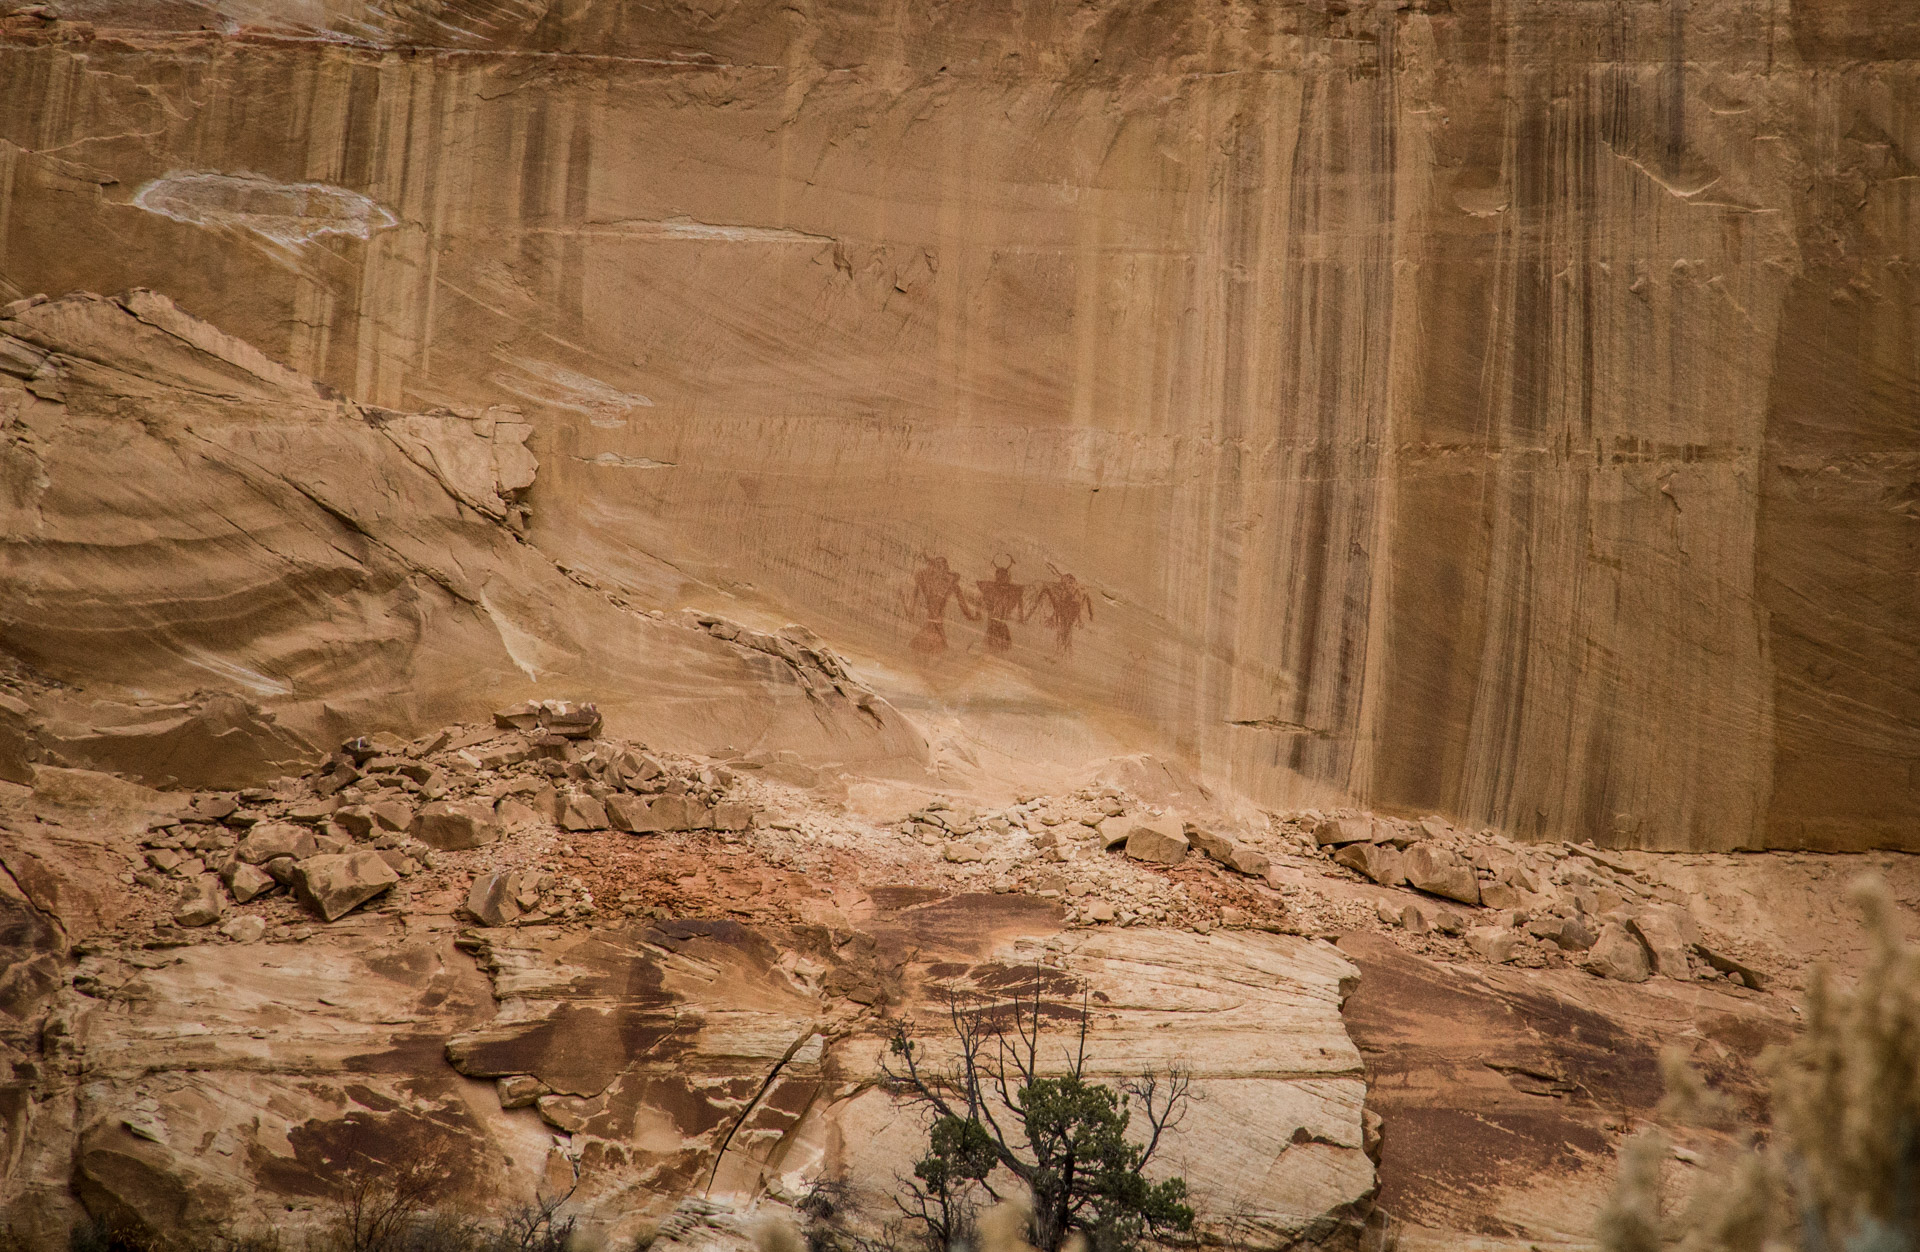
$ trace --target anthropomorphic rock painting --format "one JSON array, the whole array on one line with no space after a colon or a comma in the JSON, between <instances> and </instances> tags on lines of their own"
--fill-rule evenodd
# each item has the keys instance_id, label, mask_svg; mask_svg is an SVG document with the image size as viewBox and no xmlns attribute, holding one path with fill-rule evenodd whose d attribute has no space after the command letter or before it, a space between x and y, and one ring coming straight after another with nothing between
<instances>
[{"instance_id":1,"label":"anthropomorphic rock painting","mask_svg":"<svg viewBox=\"0 0 1920 1252\"><path fill-rule=\"evenodd\" d=\"M1065 655L1071 652L1073 631L1083 623L1090 625L1093 618L1093 598L1071 573L1063 573L1049 563L1057 578L1038 587L1038 606L1044 609L1047 623L1055 632L1054 648L1060 654Z\"/></svg>"},{"instance_id":2,"label":"anthropomorphic rock painting","mask_svg":"<svg viewBox=\"0 0 1920 1252\"><path fill-rule=\"evenodd\" d=\"M909 615L919 618L923 624L910 645L914 651L929 655L939 655L949 650L945 627L948 602L955 602L968 621L979 620L980 615L968 601L961 579L952 569L944 556L930 556L915 577L908 604Z\"/></svg>"},{"instance_id":3,"label":"anthropomorphic rock painting","mask_svg":"<svg viewBox=\"0 0 1920 1252\"><path fill-rule=\"evenodd\" d=\"M986 618L985 646L989 652L1005 653L1011 650L1012 640L1009 622L1016 614L1023 623L1030 614L1026 585L1012 582L1011 570L1014 563L1011 557L1003 556L995 559L995 576L991 579L977 580L980 607Z\"/></svg>"}]
</instances>

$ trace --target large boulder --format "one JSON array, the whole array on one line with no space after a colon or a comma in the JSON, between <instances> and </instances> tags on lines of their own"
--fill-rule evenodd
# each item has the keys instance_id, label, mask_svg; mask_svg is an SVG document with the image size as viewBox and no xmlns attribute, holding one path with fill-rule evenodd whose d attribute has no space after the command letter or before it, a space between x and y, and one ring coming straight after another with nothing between
<instances>
[{"instance_id":1,"label":"large boulder","mask_svg":"<svg viewBox=\"0 0 1920 1252\"><path fill-rule=\"evenodd\" d=\"M1584 962L1584 968L1600 977L1628 983L1646 982L1652 975L1652 961L1646 948L1625 926L1611 922L1602 926L1599 936Z\"/></svg>"},{"instance_id":2,"label":"large boulder","mask_svg":"<svg viewBox=\"0 0 1920 1252\"><path fill-rule=\"evenodd\" d=\"M1315 829L1314 836L1318 846L1339 846L1374 839L1374 824L1372 819L1367 817L1333 817L1322 820Z\"/></svg>"},{"instance_id":3,"label":"large boulder","mask_svg":"<svg viewBox=\"0 0 1920 1252\"><path fill-rule=\"evenodd\" d=\"M1515 860L1510 863L1498 866L1497 877L1500 882L1527 893L1537 893L1540 889L1538 878L1526 867Z\"/></svg>"},{"instance_id":4,"label":"large boulder","mask_svg":"<svg viewBox=\"0 0 1920 1252\"><path fill-rule=\"evenodd\" d=\"M1271 870L1271 862L1267 854L1244 845L1236 845L1228 861L1229 866L1237 872L1250 876L1265 879Z\"/></svg>"},{"instance_id":5,"label":"large boulder","mask_svg":"<svg viewBox=\"0 0 1920 1252\"><path fill-rule=\"evenodd\" d=\"M589 738L598 733L603 722L595 705L558 700L544 700L517 704L493 713L494 724L500 728L529 732L540 730L572 739Z\"/></svg>"},{"instance_id":6,"label":"large boulder","mask_svg":"<svg viewBox=\"0 0 1920 1252\"><path fill-rule=\"evenodd\" d=\"M1402 855L1400 866L1407 882L1418 890L1471 905L1480 904L1479 882L1472 866L1462 857L1439 845L1428 842L1415 844Z\"/></svg>"},{"instance_id":7,"label":"large boulder","mask_svg":"<svg viewBox=\"0 0 1920 1252\"><path fill-rule=\"evenodd\" d=\"M1237 845L1232 839L1196 826L1188 826L1185 835L1193 848L1218 864L1229 865Z\"/></svg>"},{"instance_id":8,"label":"large boulder","mask_svg":"<svg viewBox=\"0 0 1920 1252\"><path fill-rule=\"evenodd\" d=\"M236 860L229 870L224 870L222 875L235 901L243 905L273 889L276 884L269 874L257 866Z\"/></svg>"},{"instance_id":9,"label":"large boulder","mask_svg":"<svg viewBox=\"0 0 1920 1252\"><path fill-rule=\"evenodd\" d=\"M523 800L513 797L506 797L497 802L494 819L504 831L511 833L532 827L547 819Z\"/></svg>"},{"instance_id":10,"label":"large boulder","mask_svg":"<svg viewBox=\"0 0 1920 1252\"><path fill-rule=\"evenodd\" d=\"M331 922L390 889L400 878L393 868L376 852L364 852L316 856L297 862L294 867L293 889L297 898L325 921Z\"/></svg>"},{"instance_id":11,"label":"large boulder","mask_svg":"<svg viewBox=\"0 0 1920 1252\"><path fill-rule=\"evenodd\" d=\"M289 823L264 823L254 827L235 849L235 854L240 860L249 864L261 864L285 856L301 859L314 855L318 850L315 834L305 827Z\"/></svg>"},{"instance_id":12,"label":"large boulder","mask_svg":"<svg viewBox=\"0 0 1920 1252\"><path fill-rule=\"evenodd\" d=\"M1403 855L1388 844L1362 843L1352 843L1342 846L1334 856L1335 862L1353 869L1370 879L1385 886L1398 886L1406 881L1403 865Z\"/></svg>"},{"instance_id":13,"label":"large boulder","mask_svg":"<svg viewBox=\"0 0 1920 1252\"><path fill-rule=\"evenodd\" d=\"M411 833L413 838L437 850L452 851L476 848L496 841L502 835L492 805L477 801L438 801L423 806L413 819Z\"/></svg>"},{"instance_id":14,"label":"large boulder","mask_svg":"<svg viewBox=\"0 0 1920 1252\"><path fill-rule=\"evenodd\" d=\"M658 796L648 800L639 797L615 795L606 801L608 819L615 828L634 833L651 833L708 829L715 827L715 809L682 796L670 795Z\"/></svg>"},{"instance_id":15,"label":"large boulder","mask_svg":"<svg viewBox=\"0 0 1920 1252\"><path fill-rule=\"evenodd\" d=\"M1522 892L1512 885L1503 881L1482 882L1479 887L1482 905L1488 908L1504 910L1516 910L1525 907L1526 899Z\"/></svg>"},{"instance_id":16,"label":"large boulder","mask_svg":"<svg viewBox=\"0 0 1920 1252\"><path fill-rule=\"evenodd\" d=\"M602 717L593 703L577 704L566 701L542 701L542 725L548 732L572 739L590 738L598 733L602 725Z\"/></svg>"},{"instance_id":17,"label":"large boulder","mask_svg":"<svg viewBox=\"0 0 1920 1252\"><path fill-rule=\"evenodd\" d=\"M1412 934L1435 933L1454 936L1462 935L1466 931L1465 919L1455 910L1416 898L1402 905L1399 917L1400 924Z\"/></svg>"},{"instance_id":18,"label":"large boulder","mask_svg":"<svg viewBox=\"0 0 1920 1252\"><path fill-rule=\"evenodd\" d=\"M1683 980L1691 978L1691 967L1688 958L1689 949L1702 938L1697 923L1684 909L1657 905L1636 909L1627 922L1628 929L1645 947L1651 958L1654 971L1663 976Z\"/></svg>"},{"instance_id":19,"label":"large boulder","mask_svg":"<svg viewBox=\"0 0 1920 1252\"><path fill-rule=\"evenodd\" d=\"M376 829L395 833L409 831L416 815L413 806L404 800L392 799L373 804L369 810L372 826Z\"/></svg>"},{"instance_id":20,"label":"large boulder","mask_svg":"<svg viewBox=\"0 0 1920 1252\"><path fill-rule=\"evenodd\" d=\"M1595 945L1597 935L1588 923L1577 917L1567 917L1548 916L1531 921L1526 928L1535 937L1553 942L1564 951L1587 951Z\"/></svg>"},{"instance_id":21,"label":"large boulder","mask_svg":"<svg viewBox=\"0 0 1920 1252\"><path fill-rule=\"evenodd\" d=\"M218 932L233 942L243 944L255 943L264 937L266 926L265 920L257 915L248 914L231 918L221 925Z\"/></svg>"},{"instance_id":22,"label":"large boulder","mask_svg":"<svg viewBox=\"0 0 1920 1252\"><path fill-rule=\"evenodd\" d=\"M1479 926L1467 929L1465 937L1469 948L1477 955L1490 963L1499 964L1512 960L1518 947L1519 936L1510 927L1498 926Z\"/></svg>"},{"instance_id":23,"label":"large boulder","mask_svg":"<svg viewBox=\"0 0 1920 1252\"><path fill-rule=\"evenodd\" d=\"M477 876L473 882L464 906L465 913L482 926L497 927L509 925L521 916L522 910L517 899L522 888L521 875L517 873L494 873Z\"/></svg>"},{"instance_id":24,"label":"large boulder","mask_svg":"<svg viewBox=\"0 0 1920 1252\"><path fill-rule=\"evenodd\" d=\"M1137 820L1133 823L1125 844L1127 856L1134 859L1165 865L1176 865L1186 856L1190 846L1181 821L1173 816L1150 820Z\"/></svg>"},{"instance_id":25,"label":"large boulder","mask_svg":"<svg viewBox=\"0 0 1920 1252\"><path fill-rule=\"evenodd\" d=\"M1269 857L1230 838L1199 827L1190 826L1185 830L1190 845L1215 862L1251 876L1264 878L1271 868Z\"/></svg>"},{"instance_id":26,"label":"large boulder","mask_svg":"<svg viewBox=\"0 0 1920 1252\"><path fill-rule=\"evenodd\" d=\"M608 797L605 802L609 823L614 829L634 833L651 833L659 829L651 820L649 801L642 797L615 794Z\"/></svg>"},{"instance_id":27,"label":"large boulder","mask_svg":"<svg viewBox=\"0 0 1920 1252\"><path fill-rule=\"evenodd\" d=\"M567 831L592 831L609 829L610 823L608 810L602 801L588 794L575 792L566 795L559 824Z\"/></svg>"},{"instance_id":28,"label":"large boulder","mask_svg":"<svg viewBox=\"0 0 1920 1252\"><path fill-rule=\"evenodd\" d=\"M603 776L614 785L632 789L661 776L664 770L660 762L648 753L627 749L619 752L609 760Z\"/></svg>"},{"instance_id":29,"label":"large boulder","mask_svg":"<svg viewBox=\"0 0 1920 1252\"><path fill-rule=\"evenodd\" d=\"M212 874L200 874L192 880L177 902L172 916L175 924L184 927L203 927L219 921L226 914L226 900L218 878Z\"/></svg>"}]
</instances>

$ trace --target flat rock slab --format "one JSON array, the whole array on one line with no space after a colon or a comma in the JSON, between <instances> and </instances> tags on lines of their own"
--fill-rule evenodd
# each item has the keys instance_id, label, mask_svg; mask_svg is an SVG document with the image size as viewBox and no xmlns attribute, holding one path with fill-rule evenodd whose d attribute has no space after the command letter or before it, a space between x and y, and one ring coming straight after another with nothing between
<instances>
[{"instance_id":1,"label":"flat rock slab","mask_svg":"<svg viewBox=\"0 0 1920 1252\"><path fill-rule=\"evenodd\" d=\"M289 1197L321 1197L330 1185L329 1164L357 1138L370 1151L449 1149L475 1177L504 1177L516 1159L541 1160L542 1139L466 1097L467 1082L445 1065L441 1052L448 1035L493 1014L485 979L445 936L410 936L396 919L352 916L303 943L220 942L188 946L156 958L89 957L80 970L112 994L77 1000L70 1043L73 1062L88 1080L72 1099L56 1102L64 1117L32 1128L20 1175L67 1178L102 1217L175 1221L186 1232L274 1227L287 1221Z\"/></svg>"},{"instance_id":2,"label":"flat rock slab","mask_svg":"<svg viewBox=\"0 0 1920 1252\"><path fill-rule=\"evenodd\" d=\"M1083 981L1091 994L1090 1074L1108 1083L1172 1063L1191 1072L1196 1099L1164 1148L1165 1173L1180 1173L1210 1213L1232 1213L1242 1235L1263 1245L1331 1235L1374 1185L1374 1168L1362 1149L1363 1064L1341 1021L1340 1005L1358 971L1330 945L1297 937L1244 932L1193 933L1095 929L1006 942L977 964L929 966L922 1019L936 1018L944 986L956 984L1002 995L1038 977L1065 995ZM716 1175L716 1196L771 1171L790 1181L825 1169L847 1179L868 1211L884 1212L900 1163L924 1150L921 1118L881 1091L856 1082L836 1098L822 1098L783 1144L748 1161L726 1161ZM870 1074L882 1042L876 1038L836 1044L833 1055L850 1075ZM952 1046L938 1032L922 1036L931 1064ZM1043 1042L1042 1054L1064 1055L1065 1034Z\"/></svg>"},{"instance_id":3,"label":"flat rock slab","mask_svg":"<svg viewBox=\"0 0 1920 1252\"><path fill-rule=\"evenodd\" d=\"M1537 970L1452 966L1410 954L1382 936L1360 933L1345 936L1339 945L1361 970L1360 986L1346 1004L1344 1019L1366 1058L1372 1108L1385 1119L1378 1202L1403 1225L1400 1247L1418 1252L1450 1252L1465 1247L1521 1252L1530 1247L1583 1247L1595 1213L1612 1190L1624 1128L1651 1117L1664 1092L1657 1061L1661 1049L1693 1040L1695 1063L1717 1088L1743 1103L1755 1100L1761 1084L1755 1060L1765 1045L1787 1039L1795 1026L1785 1001L1658 979L1632 986L1603 980L1576 969Z\"/></svg>"}]
</instances>

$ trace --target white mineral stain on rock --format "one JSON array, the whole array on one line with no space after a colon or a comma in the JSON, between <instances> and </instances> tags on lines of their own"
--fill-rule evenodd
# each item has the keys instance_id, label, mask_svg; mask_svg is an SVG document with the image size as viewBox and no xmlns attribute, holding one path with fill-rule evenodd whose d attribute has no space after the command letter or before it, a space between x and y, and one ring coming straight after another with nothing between
<instances>
[{"instance_id":1,"label":"white mineral stain on rock","mask_svg":"<svg viewBox=\"0 0 1920 1252\"><path fill-rule=\"evenodd\" d=\"M603 452L592 458L573 458L584 463L608 467L645 469L674 468L674 463L666 462L643 456L631 456L618 454L611 452Z\"/></svg>"},{"instance_id":2,"label":"white mineral stain on rock","mask_svg":"<svg viewBox=\"0 0 1920 1252\"><path fill-rule=\"evenodd\" d=\"M594 427L617 428L626 426L626 415L635 408L652 407L654 402L646 396L622 391L598 379L534 358L514 356L505 358L518 370L518 374L497 373L490 378L493 383L526 400L587 415Z\"/></svg>"},{"instance_id":3,"label":"white mineral stain on rock","mask_svg":"<svg viewBox=\"0 0 1920 1252\"><path fill-rule=\"evenodd\" d=\"M389 210L363 194L325 183L282 183L256 175L185 171L170 173L143 186L132 200L137 207L180 221L201 226L237 226L288 247L298 247L322 235L339 234L365 240L377 231L397 225L399 220Z\"/></svg>"},{"instance_id":4,"label":"white mineral stain on rock","mask_svg":"<svg viewBox=\"0 0 1920 1252\"><path fill-rule=\"evenodd\" d=\"M290 696L295 689L288 683L218 655L203 647L189 644L180 648L180 654L187 662L232 681L257 695L268 696Z\"/></svg>"}]
</instances>

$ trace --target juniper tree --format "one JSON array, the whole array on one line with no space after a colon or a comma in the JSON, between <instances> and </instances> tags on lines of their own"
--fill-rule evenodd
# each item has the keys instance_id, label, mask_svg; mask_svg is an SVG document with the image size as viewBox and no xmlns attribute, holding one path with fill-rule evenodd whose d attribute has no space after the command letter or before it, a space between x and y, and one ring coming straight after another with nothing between
<instances>
[{"instance_id":1,"label":"juniper tree","mask_svg":"<svg viewBox=\"0 0 1920 1252\"><path fill-rule=\"evenodd\" d=\"M1188 1231L1194 1221L1183 1178L1150 1179L1147 1172L1168 1133L1183 1119L1192 1095L1189 1075L1170 1067L1110 1086L1089 1078L1087 989L1077 985L1077 1008L1047 1000L1047 987L1060 981L1037 969L1027 984L1006 1001L982 1001L950 993L946 1022L958 1055L944 1067L930 1067L909 1023L898 1024L882 1064L883 1078L898 1098L924 1109L930 1117L928 1146L898 1202L903 1212L924 1225L930 1244L940 1247L971 1241L979 1199L1002 1200L995 1170L1018 1181L1032 1207L1031 1241L1043 1252L1055 1252L1078 1231L1100 1252L1126 1252L1147 1236ZM1047 1073L1042 1041L1049 1019L1062 1020L1072 1043L1061 1050L1060 1065ZM1136 1114L1144 1125L1131 1135Z\"/></svg>"}]
</instances>

